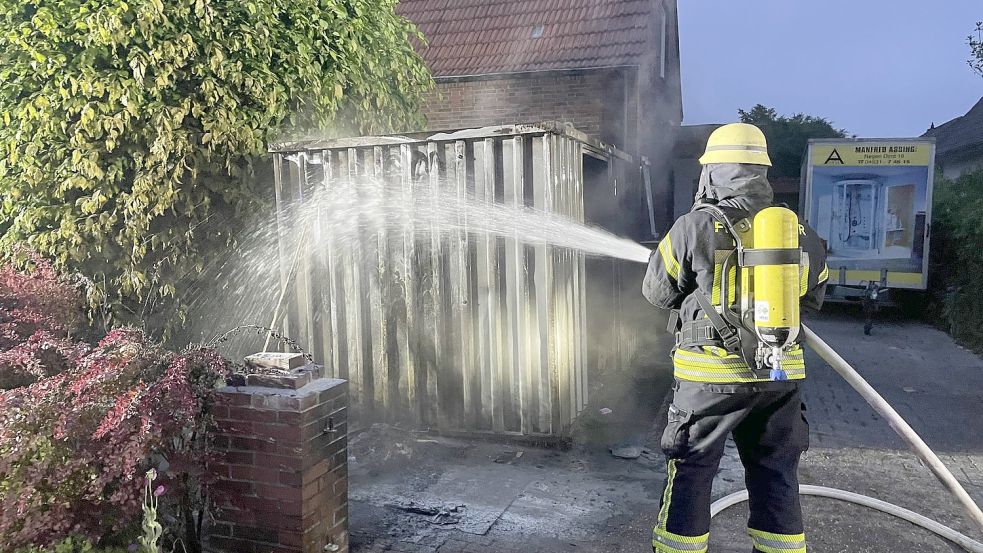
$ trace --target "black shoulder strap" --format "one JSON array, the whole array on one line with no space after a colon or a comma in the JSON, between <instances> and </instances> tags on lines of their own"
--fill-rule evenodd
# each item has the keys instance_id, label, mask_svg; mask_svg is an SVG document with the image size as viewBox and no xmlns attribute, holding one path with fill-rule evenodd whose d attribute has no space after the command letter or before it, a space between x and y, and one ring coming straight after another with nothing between
<instances>
[{"instance_id":1,"label":"black shoulder strap","mask_svg":"<svg viewBox=\"0 0 983 553\"><path fill-rule=\"evenodd\" d=\"M694 295L698 302L702 311L706 314L711 324L720 336L727 350L733 352L739 351L741 343L740 337L738 331L724 320L703 292L697 291L692 295Z\"/></svg>"},{"instance_id":2,"label":"black shoulder strap","mask_svg":"<svg viewBox=\"0 0 983 553\"><path fill-rule=\"evenodd\" d=\"M693 294L702 310L706 315L710 322L721 338L727 350L733 353L740 351L741 341L740 335L736 327L729 323L725 319L715 308L708 297L697 289ZM698 203L693 206L692 211L705 211L724 226L733 237L737 245L736 250L743 250L740 235L731 219L725 211L717 205L705 203ZM745 217L739 223L748 224Z\"/></svg>"}]
</instances>

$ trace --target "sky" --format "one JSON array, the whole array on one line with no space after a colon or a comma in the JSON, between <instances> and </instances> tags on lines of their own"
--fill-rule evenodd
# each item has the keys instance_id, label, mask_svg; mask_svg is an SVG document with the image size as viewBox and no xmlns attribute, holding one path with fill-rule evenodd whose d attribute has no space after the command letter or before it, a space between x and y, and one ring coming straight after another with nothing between
<instances>
[{"instance_id":1,"label":"sky","mask_svg":"<svg viewBox=\"0 0 983 553\"><path fill-rule=\"evenodd\" d=\"M678 0L684 124L723 123L738 120L737 108L748 109L757 103L776 108L780 114L804 113L828 118L838 127L860 137L900 137L921 135L933 122L937 125L966 113L983 95L983 79L966 64L970 52L965 39L983 18L983 0Z\"/></svg>"}]
</instances>

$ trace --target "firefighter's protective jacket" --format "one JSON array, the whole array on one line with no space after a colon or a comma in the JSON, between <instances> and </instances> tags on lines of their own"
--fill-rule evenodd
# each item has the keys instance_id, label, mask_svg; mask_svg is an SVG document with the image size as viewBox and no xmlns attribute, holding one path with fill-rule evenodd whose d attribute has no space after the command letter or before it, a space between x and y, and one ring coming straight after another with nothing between
<instances>
[{"instance_id":1,"label":"firefighter's protective jacket","mask_svg":"<svg viewBox=\"0 0 983 553\"><path fill-rule=\"evenodd\" d=\"M651 256L643 285L643 295L654 305L661 308L678 310L682 324L705 318L694 293L700 291L716 306L721 304L722 278L728 278L728 301L733 305L737 278L737 268L731 268L728 275L721 274L724 261L735 248L736 243L729 230L708 212L695 210L679 218ZM773 193L766 177L768 167L746 164L712 164L704 166L696 201L712 201L734 221L744 218L750 219L760 210L773 204ZM721 383L750 382L769 380L755 375L739 355L729 353L721 347L701 345L677 347L673 354L675 377L684 380ZM822 303L828 274L825 245L813 229L801 223L799 241L804 254L800 272L800 294L806 302L818 307ZM783 364L790 380L805 378L805 370L801 347L796 347L788 352Z\"/></svg>"}]
</instances>

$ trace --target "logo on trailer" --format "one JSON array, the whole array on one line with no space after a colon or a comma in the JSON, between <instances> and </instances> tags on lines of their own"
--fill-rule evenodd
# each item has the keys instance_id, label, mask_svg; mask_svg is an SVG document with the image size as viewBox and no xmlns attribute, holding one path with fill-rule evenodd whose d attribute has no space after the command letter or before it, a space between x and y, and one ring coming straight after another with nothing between
<instances>
[{"instance_id":1,"label":"logo on trailer","mask_svg":"<svg viewBox=\"0 0 983 553\"><path fill-rule=\"evenodd\" d=\"M837 150L834 148L830 154L824 162L824 164L829 164L833 162L843 165L844 162Z\"/></svg>"}]
</instances>

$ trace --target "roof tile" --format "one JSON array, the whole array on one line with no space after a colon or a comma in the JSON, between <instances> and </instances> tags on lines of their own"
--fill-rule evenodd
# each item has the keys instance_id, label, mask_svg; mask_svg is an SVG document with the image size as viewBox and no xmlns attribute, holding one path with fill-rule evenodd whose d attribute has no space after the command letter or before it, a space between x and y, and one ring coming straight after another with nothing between
<instances>
[{"instance_id":1,"label":"roof tile","mask_svg":"<svg viewBox=\"0 0 983 553\"><path fill-rule=\"evenodd\" d=\"M586 68L608 65L638 65L645 56L650 45L649 39L657 30L650 28L656 18L652 16L659 3L652 0L498 0L402 0L397 7L398 13L416 23L427 39L430 47L421 49L421 54L437 76L471 75L538 70ZM542 36L533 39L533 30L539 25L544 25Z\"/></svg>"}]
</instances>

